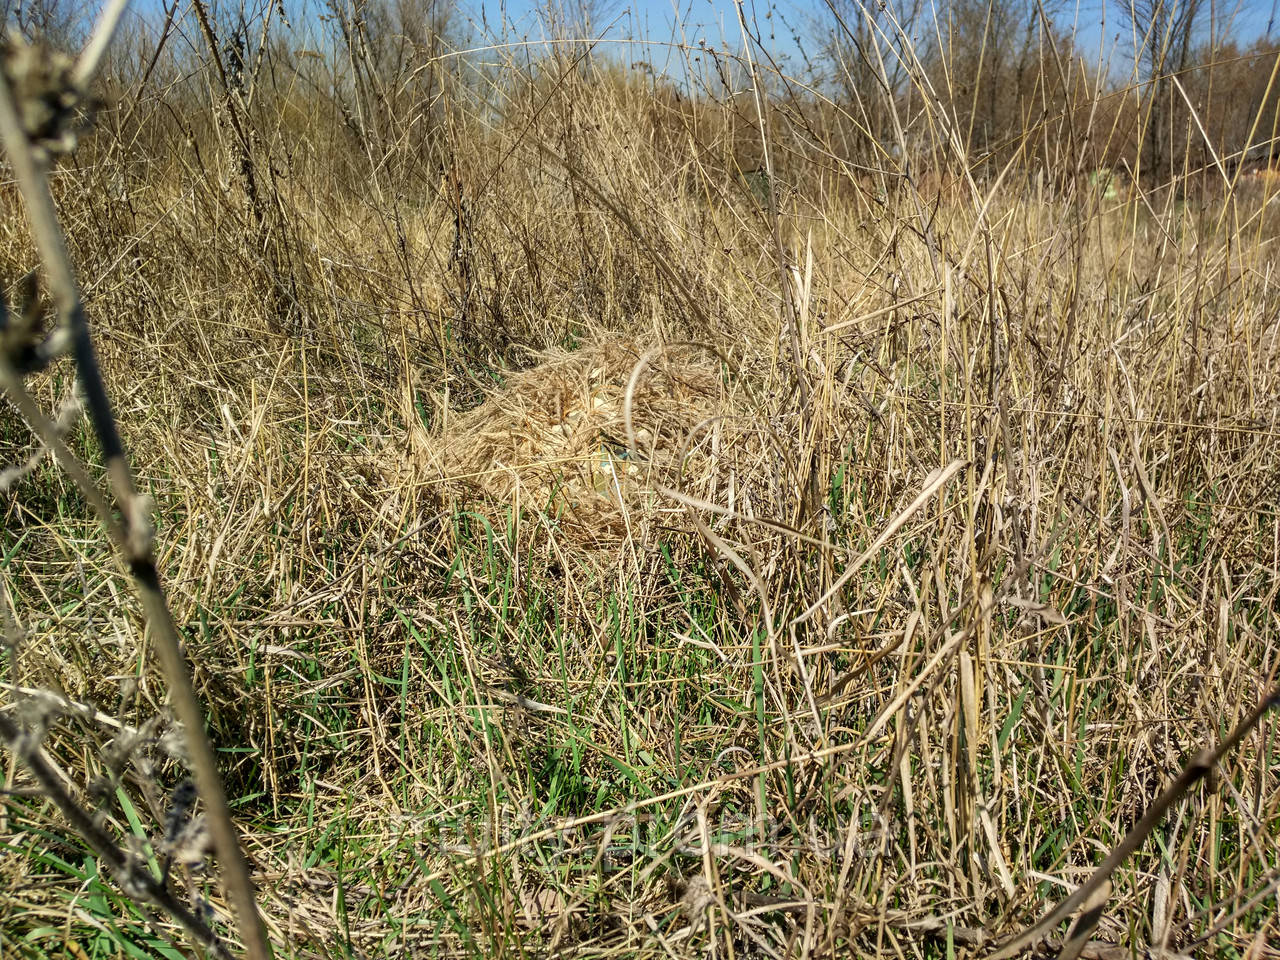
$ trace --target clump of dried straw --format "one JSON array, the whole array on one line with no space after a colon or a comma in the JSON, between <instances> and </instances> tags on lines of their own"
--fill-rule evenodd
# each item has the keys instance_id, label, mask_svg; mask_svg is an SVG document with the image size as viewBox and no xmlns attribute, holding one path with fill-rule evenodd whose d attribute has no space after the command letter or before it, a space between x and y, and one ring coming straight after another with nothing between
<instances>
[{"instance_id":1,"label":"clump of dried straw","mask_svg":"<svg viewBox=\"0 0 1280 960\"><path fill-rule=\"evenodd\" d=\"M681 474L697 468L706 456L687 441L699 426L728 412L730 397L717 355L694 346L675 346L650 352L630 340L612 340L574 352L558 351L542 355L542 363L514 375L477 409L449 417L443 429L415 436L409 467L413 482L436 486L453 499L476 506L497 504L544 510L560 519L563 527L599 544L622 538L635 517L651 514L658 505L655 486L676 484ZM628 440L625 410L633 372L637 375L630 394L635 447Z\"/></svg>"}]
</instances>

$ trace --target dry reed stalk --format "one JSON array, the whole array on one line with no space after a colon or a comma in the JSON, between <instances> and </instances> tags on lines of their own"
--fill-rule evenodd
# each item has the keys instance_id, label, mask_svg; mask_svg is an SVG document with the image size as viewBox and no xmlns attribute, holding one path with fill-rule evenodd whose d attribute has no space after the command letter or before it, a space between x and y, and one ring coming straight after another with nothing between
<instances>
[{"instance_id":1,"label":"dry reed stalk","mask_svg":"<svg viewBox=\"0 0 1280 960\"><path fill-rule=\"evenodd\" d=\"M1219 763L1251 733L1270 709L1280 706L1280 685L1266 693L1218 744L1202 748L1187 764L1176 779L1161 793L1085 882L1039 921L989 955L988 960L1007 960L1027 950L1078 908L1084 908L1078 930L1073 931L1070 941L1085 940L1096 925L1111 891L1111 878L1117 868L1137 850L1164 819L1170 808L1201 780L1214 775ZM1066 960L1078 955L1080 943L1076 942L1073 953L1069 954L1070 946L1065 947L1061 956Z\"/></svg>"}]
</instances>

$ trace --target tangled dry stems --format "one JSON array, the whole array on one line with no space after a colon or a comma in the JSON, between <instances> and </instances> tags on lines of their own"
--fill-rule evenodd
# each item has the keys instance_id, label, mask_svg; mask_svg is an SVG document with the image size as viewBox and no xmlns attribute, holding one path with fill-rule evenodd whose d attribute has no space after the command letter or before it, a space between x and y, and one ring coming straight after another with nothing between
<instances>
[{"instance_id":1,"label":"tangled dry stems","mask_svg":"<svg viewBox=\"0 0 1280 960\"><path fill-rule=\"evenodd\" d=\"M442 131L453 167L442 179L390 145L370 174L321 121L256 145L258 170L284 165L267 228L216 148L216 127L189 102L186 145L162 112L107 111L90 162L55 179L60 211L102 331L101 356L143 482L159 501L159 557L195 677L248 840L271 939L297 955L548 952L611 955L931 953L948 940L975 951L1028 924L1083 881L1202 745L1221 738L1273 683L1277 631L1277 328L1269 185L1189 201L1141 186L1122 197L975 183L958 172L881 199L794 140L795 185L780 203L792 275L777 276L772 226L736 170L741 104L705 105L692 117L649 86L551 61L490 124L465 113ZM156 850L184 763L162 746L166 696L118 567L96 542L90 507L44 460L15 473L5 529L4 588L27 639L8 654L9 691L55 689L71 707L49 715L42 746L82 786L106 778L98 815L118 836ZM1275 928L1277 801L1273 719L1264 719L1206 789L1178 801L1159 837L1118 871L1089 956L1125 943L1261 955ZM39 950L45 928L94 935L76 916L75 852L14 767L4 813L6 936ZM149 730L122 764L91 748L124 729ZM222 926L224 899L194 863L185 880ZM68 391L54 370L30 379L33 395L54 409ZM893 536L812 616L814 605L886 529ZM3 256L16 278L33 264L30 246L11 230ZM628 382L640 358L662 346L632 393L635 445L624 428ZM287 265L295 302L263 294L262 277ZM962 463L915 511L905 512L942 466ZM8 419L4 441L32 461L30 436ZM58 430L92 464L85 430L64 420ZM275 229L268 263L258 230Z\"/></svg>"}]
</instances>

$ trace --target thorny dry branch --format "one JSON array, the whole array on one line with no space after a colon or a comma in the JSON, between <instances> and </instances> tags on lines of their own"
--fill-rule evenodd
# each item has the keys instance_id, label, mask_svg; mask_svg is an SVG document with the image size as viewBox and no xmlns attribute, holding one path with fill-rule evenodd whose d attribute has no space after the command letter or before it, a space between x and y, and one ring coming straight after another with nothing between
<instances>
[{"instance_id":1,"label":"thorny dry branch","mask_svg":"<svg viewBox=\"0 0 1280 960\"><path fill-rule=\"evenodd\" d=\"M168 684L171 704L182 725L201 800L205 805L224 883L235 910L242 942L250 960L265 960L269 953L247 866L231 817L213 749L205 732L203 712L193 688L155 562L148 500L137 491L96 358L86 315L47 180L48 149L33 144L34 137L58 147L74 143L73 124L80 122L79 109L87 96L85 85L119 20L122 4L114 3L103 18L75 73L65 58L47 56L38 49L11 39L0 76L0 131L24 199L37 246L45 266L60 324L42 360L51 360L61 348L69 346L91 422L100 445L110 486L123 520L117 522L106 499L26 391L15 358L29 356L31 328L0 357L0 386L94 507L133 576ZM157 885L138 884L126 892L141 892L154 903L169 910L206 944L213 944L211 931L189 911L173 911L177 903ZM20 732L6 718L0 731L47 788L52 781L36 745L20 750ZM134 879L100 830L85 837L125 881ZM81 833L87 825L67 796L50 795Z\"/></svg>"}]
</instances>

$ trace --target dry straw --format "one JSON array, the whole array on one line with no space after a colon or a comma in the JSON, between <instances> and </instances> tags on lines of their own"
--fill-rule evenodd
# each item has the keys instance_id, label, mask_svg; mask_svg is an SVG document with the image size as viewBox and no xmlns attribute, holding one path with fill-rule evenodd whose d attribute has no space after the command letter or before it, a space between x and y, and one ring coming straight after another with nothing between
<instances>
[{"instance_id":1,"label":"dry straw","mask_svg":"<svg viewBox=\"0 0 1280 960\"><path fill-rule=\"evenodd\" d=\"M1275 672L1279 381L1273 182L1258 175L1226 197L1218 168L1136 176L1120 191L1089 172L1142 137L1143 116L1050 49L1006 125L970 118L988 99L960 82L964 49L940 62L892 8L840 12L835 65L859 71L841 94L765 71L767 57L677 46L699 95L618 68L571 39L522 62L528 47L442 54L444 30L361 18L377 5L345 6L316 52L282 42L274 3L242 47L196 4L209 55L155 49L142 79L120 69L128 103L54 184L93 311L113 324L91 344L68 269L54 285L60 324L45 338L36 298L19 294L9 317L5 390L37 437L0 477L16 493L17 563L3 569L5 631L21 645L4 718L30 787L120 773L93 738L138 739L167 691L199 732L153 575L163 569L213 733L225 744L274 938L300 954L559 953L646 957L1074 952L1083 957L1249 947L1272 936L1279 801L1265 708ZM76 425L54 416L58 358L74 348L88 394L105 396L88 348L96 345L128 426L136 473L164 496L158 551L103 404L92 404L114 490L107 496ZM27 893L0 888L1 934L87 936L83 878L42 867L17 801L4 838L41 888L38 918L6 909ZM173 766L117 784L176 841L179 804L154 788ZM151 644L125 611L93 604L126 567L143 575ZM179 904L139 882L139 896L207 938ZM129 881L139 860L119 855L88 823L84 835ZM102 517L126 562L93 547L88 511ZM102 697L133 700L134 720L107 730ZM641 821L655 831L624 860L616 846ZM473 512L504 522L507 536L474 537ZM65 133L30 110L46 153ZM49 788L71 824L88 805ZM141 656L163 640L164 682ZM56 713L31 690L65 684ZM20 273L31 254L18 237L8 253Z\"/></svg>"},{"instance_id":2,"label":"dry straw","mask_svg":"<svg viewBox=\"0 0 1280 960\"><path fill-rule=\"evenodd\" d=\"M477 408L459 415L440 411L443 430L416 432L408 482L435 486L464 502L541 510L562 519L567 535L580 542L613 548L628 535L629 524L674 509L653 494L657 485L702 487L711 472L725 473L721 459L742 445L733 437L749 419L733 405L737 399L719 356L704 349L682 345L660 350L633 392L634 443L628 437L625 406L631 375L645 352L633 341L613 339L572 352L551 352L530 368L514 373Z\"/></svg>"}]
</instances>

